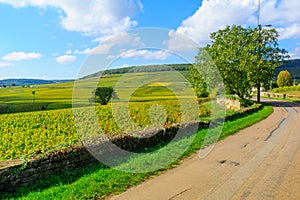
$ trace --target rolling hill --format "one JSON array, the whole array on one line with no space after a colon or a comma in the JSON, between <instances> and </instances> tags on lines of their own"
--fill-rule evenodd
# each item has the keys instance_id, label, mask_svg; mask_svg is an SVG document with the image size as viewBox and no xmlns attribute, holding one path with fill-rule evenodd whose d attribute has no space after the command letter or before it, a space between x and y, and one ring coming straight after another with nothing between
<instances>
[{"instance_id":1,"label":"rolling hill","mask_svg":"<svg viewBox=\"0 0 300 200\"><path fill-rule=\"evenodd\" d=\"M289 60L275 70L275 77L277 80L277 77L280 71L285 70L289 71L291 74L294 80L294 77L299 83L300 79L300 59L295 59L293 60Z\"/></svg>"},{"instance_id":2,"label":"rolling hill","mask_svg":"<svg viewBox=\"0 0 300 200\"><path fill-rule=\"evenodd\" d=\"M0 80L0 87L4 85L9 86L23 86L28 85L45 84L53 84L57 83L66 82L75 81L73 80L52 80L34 79L2 79L4 80Z\"/></svg>"}]
</instances>

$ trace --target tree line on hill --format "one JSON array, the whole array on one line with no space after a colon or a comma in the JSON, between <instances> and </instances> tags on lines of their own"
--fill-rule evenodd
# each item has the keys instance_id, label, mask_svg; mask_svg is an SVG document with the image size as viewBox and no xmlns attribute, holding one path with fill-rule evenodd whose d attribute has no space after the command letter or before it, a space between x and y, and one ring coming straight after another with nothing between
<instances>
[{"instance_id":1,"label":"tree line on hill","mask_svg":"<svg viewBox=\"0 0 300 200\"><path fill-rule=\"evenodd\" d=\"M188 71L190 67L193 64L159 64L155 65L151 65L135 66L126 67L122 68L110 69L104 71L100 71L90 75L82 77L82 79L86 78L99 77L103 75L116 74L134 73L139 72L150 72L169 71L173 70L178 71Z\"/></svg>"}]
</instances>

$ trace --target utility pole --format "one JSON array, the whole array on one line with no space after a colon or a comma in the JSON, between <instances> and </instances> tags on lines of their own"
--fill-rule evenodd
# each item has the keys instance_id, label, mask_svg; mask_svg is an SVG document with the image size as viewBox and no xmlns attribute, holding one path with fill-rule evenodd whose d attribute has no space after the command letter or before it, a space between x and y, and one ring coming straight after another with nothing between
<instances>
[{"instance_id":1,"label":"utility pole","mask_svg":"<svg viewBox=\"0 0 300 200\"><path fill-rule=\"evenodd\" d=\"M260 0L258 0L258 22L257 20L258 24L258 51L259 59L257 65L258 63L258 74L260 71L260 67L261 51L261 47L260 49L261 41L261 31L260 16ZM261 85L260 80L258 80L257 87L257 102L260 102L260 91Z\"/></svg>"},{"instance_id":2,"label":"utility pole","mask_svg":"<svg viewBox=\"0 0 300 200\"><path fill-rule=\"evenodd\" d=\"M34 91L32 91L33 97L33 103L35 106L35 96L36 92Z\"/></svg>"},{"instance_id":3,"label":"utility pole","mask_svg":"<svg viewBox=\"0 0 300 200\"><path fill-rule=\"evenodd\" d=\"M296 86L295 75L294 76L294 84L292 85Z\"/></svg>"},{"instance_id":4,"label":"utility pole","mask_svg":"<svg viewBox=\"0 0 300 200\"><path fill-rule=\"evenodd\" d=\"M259 54L258 61L258 74L261 70L260 67L261 69L260 63L262 62L260 62L262 58L261 51L261 46L263 42L262 39L262 25L260 23L260 17L261 9L260 0L258 0L258 16L257 14L258 18L257 21L258 25L257 23L258 29L258 43L257 41L258 49L258 56ZM260 89L261 91L261 82L262 81L258 80L257 87L257 102L260 102L260 98L261 94ZM269 27L273 25L267 24L269 25L265 25L265 27Z\"/></svg>"}]
</instances>

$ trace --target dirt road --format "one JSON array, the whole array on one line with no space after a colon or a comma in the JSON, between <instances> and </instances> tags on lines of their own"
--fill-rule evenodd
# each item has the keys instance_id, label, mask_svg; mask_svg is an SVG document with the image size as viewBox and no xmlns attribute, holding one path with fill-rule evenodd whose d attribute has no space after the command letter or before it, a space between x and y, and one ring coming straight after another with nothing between
<instances>
[{"instance_id":1,"label":"dirt road","mask_svg":"<svg viewBox=\"0 0 300 200\"><path fill-rule=\"evenodd\" d=\"M125 199L132 200L148 200L173 200L212 199L300 199L300 111L300 107L292 103L277 102L273 101L274 108L274 112L271 116L257 124L245 129L237 134L217 143L209 155L202 159L197 155L183 161L179 167L168 171L164 174L149 180L138 186L131 188L122 194L111 198L121 200Z\"/></svg>"}]
</instances>

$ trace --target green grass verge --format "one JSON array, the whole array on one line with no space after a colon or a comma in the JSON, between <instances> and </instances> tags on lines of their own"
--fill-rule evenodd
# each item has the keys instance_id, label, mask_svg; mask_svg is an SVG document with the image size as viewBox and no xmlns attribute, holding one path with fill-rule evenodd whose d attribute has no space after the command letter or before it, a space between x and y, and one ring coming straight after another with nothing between
<instances>
[{"instance_id":1,"label":"green grass verge","mask_svg":"<svg viewBox=\"0 0 300 200\"><path fill-rule=\"evenodd\" d=\"M28 187L19 188L14 194L6 194L0 195L0 199L95 199L104 197L111 194L119 194L131 186L139 184L144 180L154 175L160 174L165 170L177 166L180 160L194 153L204 145L208 145L208 143L203 143L206 134L208 129L199 130L195 137L185 138L175 142L172 142L170 148L178 148L187 141L192 140L192 142L190 146L180 158L163 169L155 172L147 173L131 173L119 171L105 166L100 163L94 166L70 172L64 172L57 176L50 177L47 181L39 180L36 185ZM225 122L221 135L217 138L220 140L260 121L270 115L273 111L272 107L268 105L264 105L262 109L254 113L232 121ZM146 155L134 157L129 161L137 164L142 167L144 162L153 159L153 154L146 154ZM216 136L211 134L212 138Z\"/></svg>"}]
</instances>

